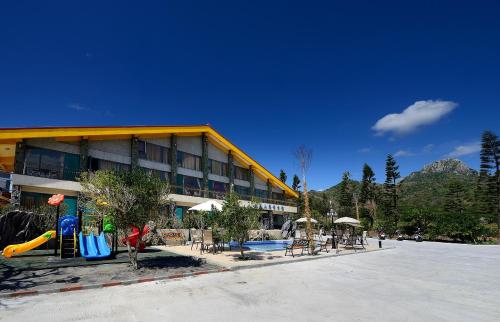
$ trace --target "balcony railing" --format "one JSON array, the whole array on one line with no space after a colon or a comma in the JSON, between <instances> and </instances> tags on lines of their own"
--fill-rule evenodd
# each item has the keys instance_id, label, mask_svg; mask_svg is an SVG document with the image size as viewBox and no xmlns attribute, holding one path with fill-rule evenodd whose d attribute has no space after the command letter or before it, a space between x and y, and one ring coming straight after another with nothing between
<instances>
[{"instance_id":1,"label":"balcony railing","mask_svg":"<svg viewBox=\"0 0 500 322\"><path fill-rule=\"evenodd\" d=\"M171 185L170 188L170 192L174 194L186 195L190 196L199 197L205 197L205 191L202 189L183 186ZM238 194L241 200L245 200L250 201L254 199L258 200L263 203L267 203L279 205L285 205L294 207L297 206L296 202L289 201L285 200L274 199L264 198L259 198L255 196ZM210 190L208 192L208 198L217 199L221 200L225 198L227 192L214 191Z\"/></svg>"},{"instance_id":2,"label":"balcony railing","mask_svg":"<svg viewBox=\"0 0 500 322\"><path fill-rule=\"evenodd\" d=\"M67 169L35 168L26 167L23 172L24 175L54 179L63 180L76 181L80 174L80 170L71 169Z\"/></svg>"}]
</instances>

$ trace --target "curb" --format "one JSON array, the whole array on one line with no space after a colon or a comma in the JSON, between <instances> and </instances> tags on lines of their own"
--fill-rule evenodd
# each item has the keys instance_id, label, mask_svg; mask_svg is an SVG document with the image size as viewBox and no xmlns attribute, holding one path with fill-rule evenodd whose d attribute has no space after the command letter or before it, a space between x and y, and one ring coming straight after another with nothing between
<instances>
[{"instance_id":1,"label":"curb","mask_svg":"<svg viewBox=\"0 0 500 322\"><path fill-rule=\"evenodd\" d=\"M115 281L110 281L94 284L83 285L79 284L57 288L40 290L34 289L21 290L13 292L0 294L0 299L21 297L45 294L62 293L66 292L79 291L83 290L104 288L123 285L129 285L157 281L178 279L216 273L226 272L230 271L230 269L223 267L224 268L203 271L191 272L161 276L147 276L129 280Z\"/></svg>"},{"instance_id":2,"label":"curb","mask_svg":"<svg viewBox=\"0 0 500 322\"><path fill-rule=\"evenodd\" d=\"M252 265L240 266L233 266L228 268L229 270L234 271L256 268L286 264L290 264L307 261L324 259L328 258L345 256L361 254L366 254L379 251L394 249L395 247L391 246L389 247L379 248L368 251L361 251L353 253L343 253L328 254L320 256L309 256L291 261L272 262L266 263L260 263Z\"/></svg>"}]
</instances>

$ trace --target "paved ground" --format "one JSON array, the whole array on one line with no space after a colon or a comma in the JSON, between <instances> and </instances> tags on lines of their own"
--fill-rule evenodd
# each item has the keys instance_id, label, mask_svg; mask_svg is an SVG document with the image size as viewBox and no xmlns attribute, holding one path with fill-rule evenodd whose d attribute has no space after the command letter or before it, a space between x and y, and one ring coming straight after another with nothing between
<instances>
[{"instance_id":1,"label":"paved ground","mask_svg":"<svg viewBox=\"0 0 500 322\"><path fill-rule=\"evenodd\" d=\"M481 246L385 241L385 245L395 243L397 248L389 250L296 263L207 275L175 281L154 282L114 288L3 300L0 306L0 319L7 321L61 321L65 320L122 321L293 321L297 320L314 321L500 321L500 279L498 275L500 264L500 246Z\"/></svg>"},{"instance_id":2,"label":"paved ground","mask_svg":"<svg viewBox=\"0 0 500 322\"><path fill-rule=\"evenodd\" d=\"M249 266L260 266L297 261L299 262L305 259L312 259L307 254L307 250L302 254L301 250L294 250L295 257L292 257L289 252L285 257L285 250L264 252L260 251L246 250L244 255L249 257L249 260L239 260L240 254L239 249L233 248L230 252L227 248L224 252L219 252L215 254L211 252L205 252L200 255L200 250L193 248L192 251L190 246L153 246L157 249L164 250L186 256L200 258L212 264L232 269ZM323 250L316 255L315 258L349 254L357 252L362 252L378 250L377 242L373 242L364 249L359 244L355 250L351 247L347 248L339 247L338 251L330 249L328 245L328 253ZM319 252L319 246L315 249Z\"/></svg>"},{"instance_id":3,"label":"paved ground","mask_svg":"<svg viewBox=\"0 0 500 322\"><path fill-rule=\"evenodd\" d=\"M218 269L219 266L188 256L180 256L174 253L163 250L148 248L145 253L140 253L139 257L142 268L136 272L128 265L128 253L122 249L114 259L99 261L87 261L83 258L67 259L60 260L52 255L52 251L48 257L46 252L40 251L30 252L30 255L15 257L8 259L3 258L0 262L0 294L21 290L30 289L44 290L77 285L86 285L121 280L129 280L139 278L178 274Z\"/></svg>"}]
</instances>

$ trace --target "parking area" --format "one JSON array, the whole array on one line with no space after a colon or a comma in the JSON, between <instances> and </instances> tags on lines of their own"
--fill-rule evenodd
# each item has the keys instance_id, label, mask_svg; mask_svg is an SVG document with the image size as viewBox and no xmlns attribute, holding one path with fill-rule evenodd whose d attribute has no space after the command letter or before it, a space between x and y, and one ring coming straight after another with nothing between
<instances>
[{"instance_id":1,"label":"parking area","mask_svg":"<svg viewBox=\"0 0 500 322\"><path fill-rule=\"evenodd\" d=\"M0 307L0 317L6 321L34 321L47 320L140 321L163 320L190 321L292 321L296 320L315 321L321 320L350 321L491 321L500 320L500 308L497 303L500 296L500 280L497 275L500 264L500 247L447 244L385 241L384 245L395 245L394 249L294 263L214 274L178 280L153 282L120 287L2 300Z\"/></svg>"}]
</instances>

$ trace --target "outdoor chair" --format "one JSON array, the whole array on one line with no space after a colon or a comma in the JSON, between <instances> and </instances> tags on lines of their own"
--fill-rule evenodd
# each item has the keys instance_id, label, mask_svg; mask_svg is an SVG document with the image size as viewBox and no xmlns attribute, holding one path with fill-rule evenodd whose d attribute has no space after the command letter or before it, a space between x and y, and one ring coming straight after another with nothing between
<instances>
[{"instance_id":1,"label":"outdoor chair","mask_svg":"<svg viewBox=\"0 0 500 322\"><path fill-rule=\"evenodd\" d=\"M293 258L294 256L294 250L298 249L301 250L301 255L303 255L305 249L309 252L308 241L303 239L294 239L291 245L286 246L285 256L287 256L287 255L289 251L292 255Z\"/></svg>"},{"instance_id":2,"label":"outdoor chair","mask_svg":"<svg viewBox=\"0 0 500 322\"><path fill-rule=\"evenodd\" d=\"M320 235L318 240L316 241L320 248L319 251L320 252L324 250L325 251L328 253L329 252L328 247L333 248L332 238L328 237L324 237Z\"/></svg>"},{"instance_id":3,"label":"outdoor chair","mask_svg":"<svg viewBox=\"0 0 500 322\"><path fill-rule=\"evenodd\" d=\"M363 231L362 236L362 241L361 239L362 244L368 246L367 235L367 231Z\"/></svg>"},{"instance_id":4,"label":"outdoor chair","mask_svg":"<svg viewBox=\"0 0 500 322\"><path fill-rule=\"evenodd\" d=\"M214 253L216 252L216 246L213 240L213 235L212 230L203 230L202 243L201 251L199 252L207 251L208 253L209 247L210 246L212 246Z\"/></svg>"},{"instance_id":5,"label":"outdoor chair","mask_svg":"<svg viewBox=\"0 0 500 322\"><path fill-rule=\"evenodd\" d=\"M198 245L202 246L202 239L201 230L193 229L191 229L191 239L192 241L191 246L191 250L192 250L194 245L196 245L196 249L198 249Z\"/></svg>"}]
</instances>

